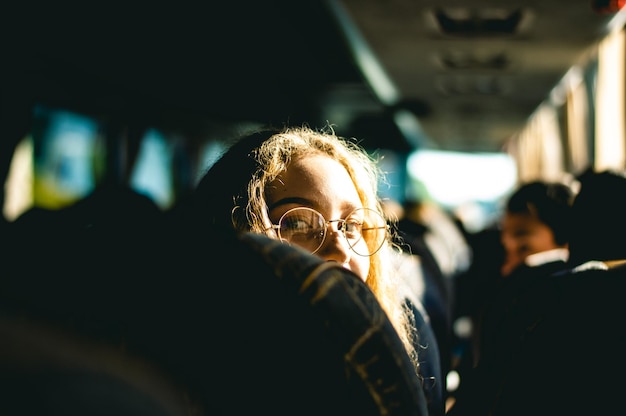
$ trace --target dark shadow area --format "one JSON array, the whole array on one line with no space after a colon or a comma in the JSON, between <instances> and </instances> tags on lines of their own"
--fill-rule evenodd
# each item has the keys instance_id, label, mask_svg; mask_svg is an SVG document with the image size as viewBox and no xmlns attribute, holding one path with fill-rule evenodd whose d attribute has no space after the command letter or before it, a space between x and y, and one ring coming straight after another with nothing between
<instances>
[{"instance_id":1,"label":"dark shadow area","mask_svg":"<svg viewBox=\"0 0 626 416\"><path fill-rule=\"evenodd\" d=\"M182 403L210 415L244 415L266 412L277 415L383 415L426 415L425 402L419 381L400 340L370 290L356 276L338 266L263 236L245 235L240 237L209 228L186 229L164 222L151 233L129 231L110 241L105 230L70 234L54 241L32 229L27 240L10 233L4 234L12 244L4 252L0 317L11 326L32 323L44 333L68 334L83 343L119 353L149 365L171 385L172 403ZM146 398L155 399L147 384L148 393L137 394L132 385L125 389L116 380L132 378L134 366L119 368L118 379L113 380L97 370L101 356L83 351L77 356L53 358L58 370L37 374L32 383L22 383L31 371L29 349L36 343L16 335L3 339L2 364L12 369L3 380L13 386L4 392L34 399L49 392L45 384L67 382L52 401L43 401L47 415L76 410L75 396L107 389L115 396L110 406L91 414L113 415ZM2 399L0 413L25 414L12 412L20 410L21 402ZM58 345L41 336L41 353ZM26 354L24 367L10 357L21 351ZM96 399L92 404L97 407L103 403ZM83 357L85 366L78 363Z\"/></svg>"}]
</instances>

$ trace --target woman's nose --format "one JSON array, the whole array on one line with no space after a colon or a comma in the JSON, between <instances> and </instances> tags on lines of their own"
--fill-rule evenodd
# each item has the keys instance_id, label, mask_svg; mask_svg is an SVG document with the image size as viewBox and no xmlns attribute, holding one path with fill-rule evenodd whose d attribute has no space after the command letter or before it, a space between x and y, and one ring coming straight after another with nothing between
<instances>
[{"instance_id":1,"label":"woman's nose","mask_svg":"<svg viewBox=\"0 0 626 416\"><path fill-rule=\"evenodd\" d=\"M337 225L330 225L327 231L327 234L324 242L317 254L324 259L335 261L341 264L345 264L350 260L352 251L344 234L341 230L341 226L337 227Z\"/></svg>"}]
</instances>

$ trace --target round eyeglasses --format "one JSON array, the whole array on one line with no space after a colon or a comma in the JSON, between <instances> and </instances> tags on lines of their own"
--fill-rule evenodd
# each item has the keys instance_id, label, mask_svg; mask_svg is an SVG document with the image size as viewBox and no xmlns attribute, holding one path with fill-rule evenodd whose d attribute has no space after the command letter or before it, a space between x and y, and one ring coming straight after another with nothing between
<instances>
[{"instance_id":1,"label":"round eyeglasses","mask_svg":"<svg viewBox=\"0 0 626 416\"><path fill-rule=\"evenodd\" d=\"M367 208L360 208L353 211L344 219L327 220L316 210L306 207L298 207L289 210L283 214L277 224L273 224L272 228L276 230L281 241L304 248L312 253L316 253L324 242L327 232L328 224L337 223L337 230L342 232L346 239L350 248L357 254L361 256L370 256L376 253L383 246L387 233L387 223L382 214L375 210Z\"/></svg>"}]
</instances>

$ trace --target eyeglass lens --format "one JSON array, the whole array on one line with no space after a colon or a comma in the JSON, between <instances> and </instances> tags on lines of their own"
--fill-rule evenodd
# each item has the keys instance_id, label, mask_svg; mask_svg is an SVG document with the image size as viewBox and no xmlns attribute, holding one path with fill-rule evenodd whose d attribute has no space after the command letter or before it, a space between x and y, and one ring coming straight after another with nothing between
<instances>
[{"instance_id":1,"label":"eyeglass lens","mask_svg":"<svg viewBox=\"0 0 626 416\"><path fill-rule=\"evenodd\" d=\"M370 256L379 250L384 241L386 233L386 221L378 211L365 208L357 209L344 219L326 221L320 213L310 208L304 207L299 207L287 211L281 218L279 222L279 237L284 241L290 244L295 244L314 254L322 246L327 232L327 223L337 222L337 229L343 233L351 249L357 254L363 256Z\"/></svg>"}]
</instances>

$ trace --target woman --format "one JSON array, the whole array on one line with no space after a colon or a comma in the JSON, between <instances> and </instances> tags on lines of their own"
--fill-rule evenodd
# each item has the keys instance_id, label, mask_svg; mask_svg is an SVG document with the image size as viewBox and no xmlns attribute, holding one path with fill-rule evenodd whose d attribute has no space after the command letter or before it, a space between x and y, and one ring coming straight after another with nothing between
<instances>
[{"instance_id":1,"label":"woman","mask_svg":"<svg viewBox=\"0 0 626 416\"><path fill-rule=\"evenodd\" d=\"M397 285L394 281L389 246L389 233L377 194L377 188L381 173L372 157L355 143L338 137L332 130L321 132L305 127L293 127L279 130L257 132L239 140L208 170L197 187L195 205L200 218L207 218L212 227L233 226L237 231L263 233L305 249L329 261L336 261L359 276L371 289L392 321L410 355L418 366L410 314L399 297ZM314 219L318 235L309 239L294 233L292 228L306 220ZM368 218L375 223L375 230L355 230L361 221Z\"/></svg>"},{"instance_id":2,"label":"woman","mask_svg":"<svg viewBox=\"0 0 626 416\"><path fill-rule=\"evenodd\" d=\"M331 128L319 131L303 126L256 132L240 139L207 171L197 187L194 200L196 212L190 218L207 219L210 227L231 227L240 232L262 233L291 245L297 246L326 260L336 262L357 275L372 291L394 326L415 366L417 374L426 379L423 386L432 415L443 414L441 371L436 341L425 317L408 298L392 256L399 255L400 249L392 244L391 233L377 193L382 174L375 160L356 143L337 136ZM423 367L418 363L426 360ZM418 347L421 352L418 362Z\"/></svg>"}]
</instances>

